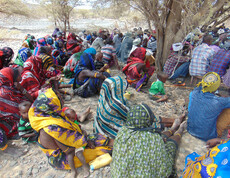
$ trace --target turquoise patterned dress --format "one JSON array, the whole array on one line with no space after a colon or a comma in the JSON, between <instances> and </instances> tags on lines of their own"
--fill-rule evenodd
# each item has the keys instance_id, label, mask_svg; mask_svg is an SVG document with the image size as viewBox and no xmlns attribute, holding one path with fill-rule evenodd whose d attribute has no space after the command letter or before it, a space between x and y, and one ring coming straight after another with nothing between
<instances>
[{"instance_id":1,"label":"turquoise patterned dress","mask_svg":"<svg viewBox=\"0 0 230 178\"><path fill-rule=\"evenodd\" d=\"M173 173L174 169L174 163L177 146L176 142L169 139L164 143L161 133L163 127L160 120L156 118L148 106L144 104L140 104L142 105L137 105L131 108L128 114L126 123L118 133L114 143L113 154L113 160L111 164L111 174L113 178L117 178L122 177L129 178L167 178Z\"/></svg>"},{"instance_id":2,"label":"turquoise patterned dress","mask_svg":"<svg viewBox=\"0 0 230 178\"><path fill-rule=\"evenodd\" d=\"M127 103L124 97L124 92L126 88L127 84L126 83L120 76L115 76L117 77L112 77L108 78L103 82L98 103L97 112L97 116L95 117L94 124L94 128L96 133L100 133L110 138L115 139L117 133L121 127L125 124L128 111Z\"/></svg>"}]
</instances>

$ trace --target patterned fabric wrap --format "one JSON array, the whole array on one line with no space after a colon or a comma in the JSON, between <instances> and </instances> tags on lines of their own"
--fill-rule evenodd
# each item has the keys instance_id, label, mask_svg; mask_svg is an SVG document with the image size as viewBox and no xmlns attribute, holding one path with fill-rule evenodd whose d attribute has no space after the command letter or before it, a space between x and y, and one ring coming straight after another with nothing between
<instances>
[{"instance_id":1,"label":"patterned fabric wrap","mask_svg":"<svg viewBox=\"0 0 230 178\"><path fill-rule=\"evenodd\" d=\"M204 75L201 82L197 84L197 87L202 86L202 92L209 92L211 93L216 91L219 87L221 83L221 81L220 77L217 73L213 72L208 72L208 73Z\"/></svg>"},{"instance_id":2,"label":"patterned fabric wrap","mask_svg":"<svg viewBox=\"0 0 230 178\"><path fill-rule=\"evenodd\" d=\"M53 88L49 88L40 93L36 100L34 102L29 111L29 118L31 125L34 130L38 132L42 129L48 134L64 145L79 148L86 145L86 137L83 135L81 130L79 126L67 118L61 108L61 103L59 99L52 89Z\"/></svg>"},{"instance_id":3,"label":"patterned fabric wrap","mask_svg":"<svg viewBox=\"0 0 230 178\"><path fill-rule=\"evenodd\" d=\"M121 127L125 124L127 115L128 109L126 101L123 96L126 88L126 83L126 82L119 76L108 78L103 82L98 103L97 111L97 115L95 118L94 122L94 126L96 133L100 133L114 139L116 137L117 133Z\"/></svg>"},{"instance_id":4,"label":"patterned fabric wrap","mask_svg":"<svg viewBox=\"0 0 230 178\"><path fill-rule=\"evenodd\" d=\"M77 44L79 43L77 39L76 38L75 34L73 33L69 33L68 37L67 38L67 45L66 47L68 52L72 54L79 52L81 49L81 47Z\"/></svg>"},{"instance_id":5,"label":"patterned fabric wrap","mask_svg":"<svg viewBox=\"0 0 230 178\"><path fill-rule=\"evenodd\" d=\"M108 142L108 138L100 134L93 134L95 135L90 135L89 134L88 139L92 141L96 147L94 148L96 149L91 149L87 147L84 149L83 154L87 163L97 158L97 157L106 153L110 153L111 155L112 149L112 148L108 146L107 147ZM43 152L45 153L48 159L48 162L53 168L58 169L65 169L69 170L71 169L68 163L68 160L66 154L60 149L59 148L55 150L49 149L44 148L39 142L41 141L39 140L38 139L38 144ZM74 157L74 164L76 168L83 166L79 159L75 156ZM53 129L52 132L54 132Z\"/></svg>"},{"instance_id":6,"label":"patterned fabric wrap","mask_svg":"<svg viewBox=\"0 0 230 178\"><path fill-rule=\"evenodd\" d=\"M230 173L229 165L230 155L229 153L230 149L230 141L225 141L224 143L216 146L207 152L205 155L201 156L196 153L195 152L187 156L185 160L185 166L186 164L183 174L183 178L212 178L210 177L217 178L222 178L229 177Z\"/></svg>"},{"instance_id":7,"label":"patterned fabric wrap","mask_svg":"<svg viewBox=\"0 0 230 178\"><path fill-rule=\"evenodd\" d=\"M23 64L24 68L22 74L22 78L21 85L27 90L29 94L31 94L34 99L36 99L38 95L38 92L43 84L45 83L46 78L49 78L56 75L56 73L54 72L47 71L43 68L41 58L35 57L36 56L32 56Z\"/></svg>"},{"instance_id":8,"label":"patterned fabric wrap","mask_svg":"<svg viewBox=\"0 0 230 178\"><path fill-rule=\"evenodd\" d=\"M76 53L72 55L66 63L64 67L64 71L65 77L70 78L72 78L74 74L74 71L77 65L80 60L80 58L83 53L84 52L78 52L80 53Z\"/></svg>"},{"instance_id":9,"label":"patterned fabric wrap","mask_svg":"<svg viewBox=\"0 0 230 178\"><path fill-rule=\"evenodd\" d=\"M26 61L32 54L31 50L28 48L21 48L18 52L18 54L14 62L14 63L18 65L23 66L24 62L26 62Z\"/></svg>"},{"instance_id":10,"label":"patterned fabric wrap","mask_svg":"<svg viewBox=\"0 0 230 178\"><path fill-rule=\"evenodd\" d=\"M149 178L153 177L166 178L173 174L177 146L175 142L169 139L165 142L160 134L154 131L150 131L146 128L153 126L151 130L161 129L160 120L156 120L156 119L150 112L147 105L141 104L133 107L129 110L126 124L121 129L118 133L114 143L111 167L111 177L134 177Z\"/></svg>"},{"instance_id":11,"label":"patterned fabric wrap","mask_svg":"<svg viewBox=\"0 0 230 178\"><path fill-rule=\"evenodd\" d=\"M13 58L14 54L13 50L12 49L8 47L3 47L5 48L0 49L0 69L4 68L2 67L7 67L12 58Z\"/></svg>"},{"instance_id":12,"label":"patterned fabric wrap","mask_svg":"<svg viewBox=\"0 0 230 178\"><path fill-rule=\"evenodd\" d=\"M17 127L20 117L18 105L20 103L24 100L23 96L19 90L14 86L13 75L13 69L12 69L8 67L1 70L0 71L0 128L2 128L5 132L8 138L15 136L18 132Z\"/></svg>"},{"instance_id":13,"label":"patterned fabric wrap","mask_svg":"<svg viewBox=\"0 0 230 178\"><path fill-rule=\"evenodd\" d=\"M123 72L124 72L127 78L128 83L131 84L135 84L135 85L145 76L146 78L146 76L144 72L140 73L138 72L137 67L138 64L144 64L145 62L144 62L146 50L145 48L138 47L140 48L135 49L131 54L127 61L127 65L123 68ZM148 81L148 79L152 76L154 71L154 67L152 65L151 67L148 61L146 63L146 68L147 66L149 69L147 73L147 79L142 82L144 82Z\"/></svg>"},{"instance_id":14,"label":"patterned fabric wrap","mask_svg":"<svg viewBox=\"0 0 230 178\"><path fill-rule=\"evenodd\" d=\"M41 46L47 46L46 39L44 38L40 38L37 40L37 44L35 49L34 50L34 54L32 55L35 55L37 57L40 55L39 50Z\"/></svg>"}]
</instances>

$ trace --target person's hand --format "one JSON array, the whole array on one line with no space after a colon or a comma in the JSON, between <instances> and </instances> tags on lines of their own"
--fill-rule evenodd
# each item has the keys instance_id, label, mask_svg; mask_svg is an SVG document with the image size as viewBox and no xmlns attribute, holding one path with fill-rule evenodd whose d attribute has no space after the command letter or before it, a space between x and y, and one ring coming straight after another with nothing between
<instances>
[{"instance_id":1,"label":"person's hand","mask_svg":"<svg viewBox=\"0 0 230 178\"><path fill-rule=\"evenodd\" d=\"M95 147L94 143L90 140L88 140L88 144L86 144L90 147L88 148L94 149Z\"/></svg>"},{"instance_id":2,"label":"person's hand","mask_svg":"<svg viewBox=\"0 0 230 178\"><path fill-rule=\"evenodd\" d=\"M216 138L208 140L206 144L208 148L211 148L215 146L221 142L221 139L219 138Z\"/></svg>"},{"instance_id":3,"label":"person's hand","mask_svg":"<svg viewBox=\"0 0 230 178\"><path fill-rule=\"evenodd\" d=\"M107 78L101 73L97 73L96 77L97 75L97 79L98 78L105 80Z\"/></svg>"}]
</instances>

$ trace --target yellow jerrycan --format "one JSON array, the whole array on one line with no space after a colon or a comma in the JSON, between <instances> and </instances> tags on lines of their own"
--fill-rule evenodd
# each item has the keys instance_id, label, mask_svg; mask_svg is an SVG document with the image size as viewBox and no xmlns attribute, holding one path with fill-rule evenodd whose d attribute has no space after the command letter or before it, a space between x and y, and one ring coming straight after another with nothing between
<instances>
[{"instance_id":1,"label":"yellow jerrycan","mask_svg":"<svg viewBox=\"0 0 230 178\"><path fill-rule=\"evenodd\" d=\"M107 154L104 154L98 157L94 160L89 163L91 171L92 170L98 169L100 168L110 164L112 160L112 158L109 153L105 153Z\"/></svg>"}]
</instances>

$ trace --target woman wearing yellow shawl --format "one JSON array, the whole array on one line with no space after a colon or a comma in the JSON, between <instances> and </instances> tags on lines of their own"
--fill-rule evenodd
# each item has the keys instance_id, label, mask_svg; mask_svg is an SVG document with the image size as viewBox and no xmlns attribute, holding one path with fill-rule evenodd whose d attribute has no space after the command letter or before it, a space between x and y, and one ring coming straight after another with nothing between
<instances>
[{"instance_id":1,"label":"woman wearing yellow shawl","mask_svg":"<svg viewBox=\"0 0 230 178\"><path fill-rule=\"evenodd\" d=\"M94 136L93 140L94 144L92 144L91 148L87 147L87 143L92 143L92 136L88 136L84 133L79 126L67 118L62 110L63 100L58 92L55 93L52 88L43 91L37 98L33 104L29 111L29 118L32 128L39 133L38 143L41 149L47 156L49 164L53 167L57 169L71 169L72 174L77 175L76 168L83 165L83 170L89 175L89 168L87 163L93 160L97 157L106 153L111 152L112 148L108 146L108 139L102 135L98 135ZM77 152L75 157L75 149L82 150ZM81 154L84 147L86 147L82 154Z\"/></svg>"}]
</instances>

